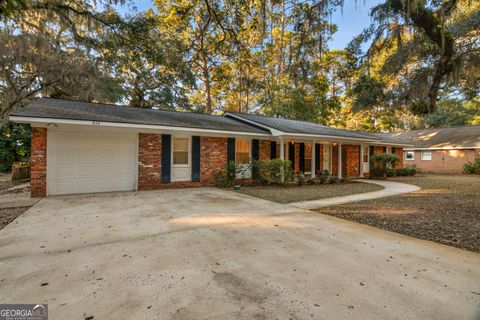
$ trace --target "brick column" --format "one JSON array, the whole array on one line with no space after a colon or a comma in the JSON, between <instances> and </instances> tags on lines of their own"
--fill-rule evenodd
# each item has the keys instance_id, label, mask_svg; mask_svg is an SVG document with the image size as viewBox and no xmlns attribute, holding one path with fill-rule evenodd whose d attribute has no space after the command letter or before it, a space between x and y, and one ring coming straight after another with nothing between
<instances>
[{"instance_id":1,"label":"brick column","mask_svg":"<svg viewBox=\"0 0 480 320\"><path fill-rule=\"evenodd\" d=\"M155 134L139 133L138 140L138 190L151 190L160 188L161 184L160 178L161 172L161 134Z\"/></svg>"},{"instance_id":2,"label":"brick column","mask_svg":"<svg viewBox=\"0 0 480 320\"><path fill-rule=\"evenodd\" d=\"M345 157L343 160L346 164L346 171L342 173L348 177L358 177L359 175L360 161L359 163L360 157L360 150L358 145L343 145L342 147L344 151Z\"/></svg>"},{"instance_id":3,"label":"brick column","mask_svg":"<svg viewBox=\"0 0 480 320\"><path fill-rule=\"evenodd\" d=\"M47 154L47 129L45 128L31 127L32 134L31 145L31 179L30 183L31 187L31 197L45 197L47 194L46 168Z\"/></svg>"}]
</instances>

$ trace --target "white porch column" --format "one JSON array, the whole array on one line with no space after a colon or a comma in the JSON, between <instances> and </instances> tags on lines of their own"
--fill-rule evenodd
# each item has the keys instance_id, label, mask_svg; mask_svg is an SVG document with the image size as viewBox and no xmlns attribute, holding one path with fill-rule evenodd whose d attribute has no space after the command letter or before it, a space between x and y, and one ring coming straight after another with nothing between
<instances>
[{"instance_id":1,"label":"white porch column","mask_svg":"<svg viewBox=\"0 0 480 320\"><path fill-rule=\"evenodd\" d=\"M364 148L364 144L360 144L360 156L359 171L359 175L360 177L364 177L363 166Z\"/></svg>"},{"instance_id":2,"label":"white porch column","mask_svg":"<svg viewBox=\"0 0 480 320\"><path fill-rule=\"evenodd\" d=\"M338 174L338 178L341 179L342 179L342 143L339 142L338 145L338 169L337 167Z\"/></svg>"},{"instance_id":3,"label":"white porch column","mask_svg":"<svg viewBox=\"0 0 480 320\"><path fill-rule=\"evenodd\" d=\"M315 145L315 141L312 141L312 145L311 152L312 152L311 157L311 177L312 179L315 178L316 174L316 166L315 168L316 162Z\"/></svg>"},{"instance_id":4,"label":"white porch column","mask_svg":"<svg viewBox=\"0 0 480 320\"><path fill-rule=\"evenodd\" d=\"M284 147L284 140L282 136L280 139L280 158L282 161L285 160L284 149L285 145ZM283 170L284 172L283 166L281 170L282 176L282 181L284 181L284 174Z\"/></svg>"}]
</instances>

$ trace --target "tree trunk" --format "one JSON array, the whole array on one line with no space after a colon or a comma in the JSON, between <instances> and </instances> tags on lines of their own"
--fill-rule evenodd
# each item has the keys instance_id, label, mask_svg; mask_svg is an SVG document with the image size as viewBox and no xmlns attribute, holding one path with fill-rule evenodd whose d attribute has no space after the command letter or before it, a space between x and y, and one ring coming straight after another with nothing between
<instances>
[{"instance_id":1,"label":"tree trunk","mask_svg":"<svg viewBox=\"0 0 480 320\"><path fill-rule=\"evenodd\" d=\"M211 87L209 70L208 66L208 62L205 54L202 54L202 65L203 79L205 87L205 112L206 114L210 114L213 112L211 94Z\"/></svg>"}]
</instances>

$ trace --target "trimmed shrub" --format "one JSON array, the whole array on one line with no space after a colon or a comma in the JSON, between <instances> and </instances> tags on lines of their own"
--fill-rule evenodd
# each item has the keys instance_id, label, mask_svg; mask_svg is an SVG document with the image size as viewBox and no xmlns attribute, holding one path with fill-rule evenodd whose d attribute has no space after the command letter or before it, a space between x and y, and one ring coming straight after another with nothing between
<instances>
[{"instance_id":1,"label":"trimmed shrub","mask_svg":"<svg viewBox=\"0 0 480 320\"><path fill-rule=\"evenodd\" d=\"M304 185L306 184L306 180L304 174L301 172L300 171L297 175L297 181L298 185Z\"/></svg>"},{"instance_id":2,"label":"trimmed shrub","mask_svg":"<svg viewBox=\"0 0 480 320\"><path fill-rule=\"evenodd\" d=\"M472 164L472 162L468 162L464 164L463 168L463 172L466 174L480 174L480 159L476 159Z\"/></svg>"},{"instance_id":3,"label":"trimmed shrub","mask_svg":"<svg viewBox=\"0 0 480 320\"><path fill-rule=\"evenodd\" d=\"M254 179L256 183L261 184L283 184L291 182L292 178L292 168L290 160L272 159L270 160L266 160L254 161L254 165L256 172L255 178ZM283 171L284 181L282 181L282 173Z\"/></svg>"},{"instance_id":4,"label":"trimmed shrub","mask_svg":"<svg viewBox=\"0 0 480 320\"><path fill-rule=\"evenodd\" d=\"M399 161L399 157L394 154L380 153L382 154L377 154L373 155L370 159L370 176L373 178L386 178L388 174L389 169L395 169L395 164Z\"/></svg>"},{"instance_id":5,"label":"trimmed shrub","mask_svg":"<svg viewBox=\"0 0 480 320\"><path fill-rule=\"evenodd\" d=\"M215 178L215 182L216 186L221 187L226 187L233 186L235 182L236 178L237 171L239 170L239 165L237 165L234 161L230 161L222 170L216 173Z\"/></svg>"},{"instance_id":6,"label":"trimmed shrub","mask_svg":"<svg viewBox=\"0 0 480 320\"><path fill-rule=\"evenodd\" d=\"M388 177L399 176L413 176L420 172L419 168L418 168L414 165L408 165L402 168L397 168L393 169L391 168L387 169L387 175Z\"/></svg>"}]
</instances>

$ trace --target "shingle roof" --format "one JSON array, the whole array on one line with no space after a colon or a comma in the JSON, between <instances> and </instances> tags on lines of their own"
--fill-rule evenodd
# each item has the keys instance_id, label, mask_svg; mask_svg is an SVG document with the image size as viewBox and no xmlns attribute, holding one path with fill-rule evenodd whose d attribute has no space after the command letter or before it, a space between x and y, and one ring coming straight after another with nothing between
<instances>
[{"instance_id":1,"label":"shingle roof","mask_svg":"<svg viewBox=\"0 0 480 320\"><path fill-rule=\"evenodd\" d=\"M411 144L416 148L480 148L480 125L475 126L458 127L448 128L443 128L423 129L392 133L387 133L375 134L382 138L395 139L402 143Z\"/></svg>"},{"instance_id":2,"label":"shingle roof","mask_svg":"<svg viewBox=\"0 0 480 320\"><path fill-rule=\"evenodd\" d=\"M152 125L190 128L252 133L256 134L263 133L269 133L267 130L255 127L227 117L194 113L136 108L114 105L110 105L66 100L47 98L41 98L19 110L10 114L12 116L18 116L38 118L45 118L107 122L120 123Z\"/></svg>"},{"instance_id":3,"label":"shingle roof","mask_svg":"<svg viewBox=\"0 0 480 320\"><path fill-rule=\"evenodd\" d=\"M267 127L287 133L293 133L297 134L300 133L312 135L324 135L347 138L371 140L380 140L379 137L372 134L361 132L332 128L311 122L279 118L243 113L228 112L226 115L230 115L241 118L245 120L254 122Z\"/></svg>"}]
</instances>

